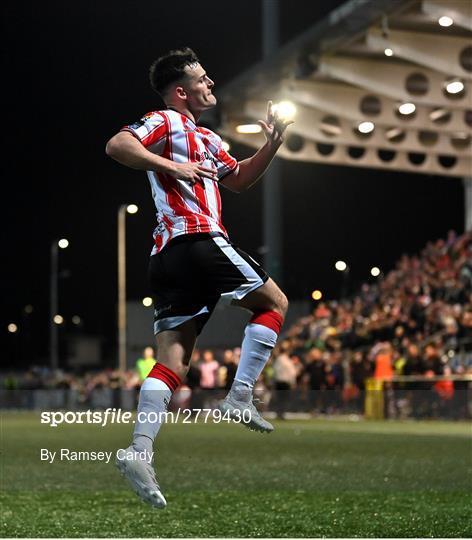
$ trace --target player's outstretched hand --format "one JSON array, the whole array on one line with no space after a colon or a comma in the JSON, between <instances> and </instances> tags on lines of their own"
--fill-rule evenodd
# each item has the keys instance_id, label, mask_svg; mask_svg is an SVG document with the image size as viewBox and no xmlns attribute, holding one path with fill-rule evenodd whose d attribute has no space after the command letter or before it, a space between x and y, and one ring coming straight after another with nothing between
<instances>
[{"instance_id":1,"label":"player's outstretched hand","mask_svg":"<svg viewBox=\"0 0 472 540\"><path fill-rule=\"evenodd\" d=\"M275 145L280 146L284 140L283 135L286 129L289 125L295 123L291 120L286 120L278 116L277 110L274 110L272 101L268 101L267 108L267 114L266 121L260 120L258 122L264 132L266 138L269 143Z\"/></svg>"},{"instance_id":2,"label":"player's outstretched hand","mask_svg":"<svg viewBox=\"0 0 472 540\"><path fill-rule=\"evenodd\" d=\"M197 182L201 182L203 178L208 178L214 181L218 181L218 178L214 169L209 168L202 165L202 162L188 162L184 163L174 163L174 167L168 173L175 178L189 182L193 184Z\"/></svg>"}]
</instances>

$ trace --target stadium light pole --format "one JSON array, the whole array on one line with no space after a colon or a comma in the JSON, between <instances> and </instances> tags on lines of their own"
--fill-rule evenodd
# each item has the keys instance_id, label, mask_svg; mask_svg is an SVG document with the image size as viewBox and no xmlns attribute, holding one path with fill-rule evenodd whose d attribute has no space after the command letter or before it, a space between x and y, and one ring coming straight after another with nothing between
<instances>
[{"instance_id":1,"label":"stadium light pole","mask_svg":"<svg viewBox=\"0 0 472 540\"><path fill-rule=\"evenodd\" d=\"M336 270L342 274L342 282L340 294L342 300L347 294L348 290L348 285L349 273L350 269L346 262L342 260L338 260L335 264Z\"/></svg>"},{"instance_id":2,"label":"stadium light pole","mask_svg":"<svg viewBox=\"0 0 472 540\"><path fill-rule=\"evenodd\" d=\"M125 371L127 366L127 337L126 330L127 322L126 299L126 214L136 214L139 208L134 204L126 204L120 206L118 210L118 228L117 232L118 238L118 367L121 371Z\"/></svg>"},{"instance_id":3,"label":"stadium light pole","mask_svg":"<svg viewBox=\"0 0 472 540\"><path fill-rule=\"evenodd\" d=\"M281 211L281 159L275 156L265 176L263 183L263 223L264 265L269 274L282 286L282 269L281 260L283 235ZM268 58L277 52L279 45L279 0L262 0L262 48L264 58Z\"/></svg>"},{"instance_id":4,"label":"stadium light pole","mask_svg":"<svg viewBox=\"0 0 472 540\"><path fill-rule=\"evenodd\" d=\"M68 240L64 238L59 240L55 240L51 243L50 258L50 263L51 267L50 274L50 315L49 319L50 335L50 345L49 349L50 355L50 366L52 370L57 370L59 362L58 345L58 323L56 323L55 318L58 314L58 308L59 304L58 295L58 259L59 249L66 249L69 244Z\"/></svg>"}]
</instances>

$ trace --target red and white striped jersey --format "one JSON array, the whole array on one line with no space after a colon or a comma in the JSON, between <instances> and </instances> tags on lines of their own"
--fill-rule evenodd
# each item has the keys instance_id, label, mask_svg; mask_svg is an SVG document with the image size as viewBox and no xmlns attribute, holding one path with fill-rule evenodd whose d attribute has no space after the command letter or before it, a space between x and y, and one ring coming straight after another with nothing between
<instances>
[{"instance_id":1,"label":"red and white striped jersey","mask_svg":"<svg viewBox=\"0 0 472 540\"><path fill-rule=\"evenodd\" d=\"M159 252L172 238L185 234L208 232L218 232L228 236L221 219L221 201L218 182L205 178L194 184L188 181L177 179L167 174L153 171L147 171L156 208L157 225L154 231L155 244L151 254ZM130 131L149 151L178 163L203 161L203 166L215 169L219 181L238 168L238 161L223 149L221 138L210 130L196 125L190 118L174 110L168 110L149 112L139 122L125 126L122 130Z\"/></svg>"}]
</instances>

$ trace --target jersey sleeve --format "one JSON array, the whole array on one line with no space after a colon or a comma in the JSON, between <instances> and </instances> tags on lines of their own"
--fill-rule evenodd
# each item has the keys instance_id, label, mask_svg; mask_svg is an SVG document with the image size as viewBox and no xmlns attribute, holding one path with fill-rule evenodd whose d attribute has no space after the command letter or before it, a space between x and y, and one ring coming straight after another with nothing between
<instances>
[{"instance_id":1,"label":"jersey sleeve","mask_svg":"<svg viewBox=\"0 0 472 540\"><path fill-rule=\"evenodd\" d=\"M130 131L145 147L149 147L158 143L166 137L167 133L167 123L163 114L159 112L150 112L144 116L137 122L125 126L119 131Z\"/></svg>"},{"instance_id":2,"label":"jersey sleeve","mask_svg":"<svg viewBox=\"0 0 472 540\"><path fill-rule=\"evenodd\" d=\"M205 130L205 134L208 142L208 147L213 155L214 159L214 163L217 169L218 180L221 181L224 177L238 169L239 165L237 159L230 155L223 147L223 140L216 134L209 130Z\"/></svg>"}]
</instances>

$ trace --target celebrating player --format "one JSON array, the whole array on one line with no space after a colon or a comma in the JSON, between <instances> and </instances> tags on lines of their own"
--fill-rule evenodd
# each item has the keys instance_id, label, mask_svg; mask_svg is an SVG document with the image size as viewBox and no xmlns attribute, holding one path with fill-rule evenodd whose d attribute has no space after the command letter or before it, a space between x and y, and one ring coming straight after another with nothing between
<instances>
[{"instance_id":1,"label":"celebrating player","mask_svg":"<svg viewBox=\"0 0 472 540\"><path fill-rule=\"evenodd\" d=\"M157 211L157 225L154 232L154 246L150 257L149 276L154 299L154 329L157 347L157 362L142 385L138 407L138 415L132 444L117 462L117 466L143 500L158 508L166 507L166 501L156 480L152 460L142 459L143 450L152 455L153 443L160 428L158 413L166 411L172 394L186 375L197 337L219 301L224 301L251 311L253 315L246 328L241 348L241 356L233 384L219 408L233 418L241 419L252 430L269 433L274 427L261 417L253 404L253 387L269 358L281 328L288 305L286 297L276 284L254 260L230 241L221 219L220 184L235 192L245 191L261 177L282 143L284 131L289 123L277 117L269 101L266 121L259 121L267 141L252 157L239 162L225 151L220 137L197 123L202 112L215 106L217 101L212 91L214 84L191 49L183 48L171 51L154 62L150 70L150 83L166 104L166 109L150 112L137 122L126 126L108 141L106 149L108 155L125 166L146 171Z\"/></svg>"}]
</instances>

